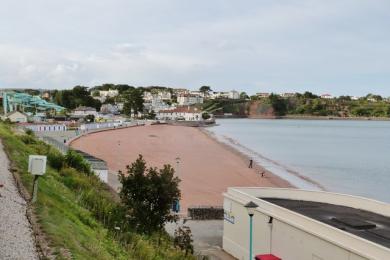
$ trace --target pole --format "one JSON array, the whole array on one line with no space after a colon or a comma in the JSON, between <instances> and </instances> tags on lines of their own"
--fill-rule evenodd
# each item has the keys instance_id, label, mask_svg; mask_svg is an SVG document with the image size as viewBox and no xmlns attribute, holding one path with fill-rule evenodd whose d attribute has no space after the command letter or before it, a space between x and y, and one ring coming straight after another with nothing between
<instances>
[{"instance_id":1,"label":"pole","mask_svg":"<svg viewBox=\"0 0 390 260\"><path fill-rule=\"evenodd\" d=\"M252 243L253 245L252 238L252 231L253 219L253 215L250 215L250 248L249 255L249 259L252 260Z\"/></svg>"},{"instance_id":2,"label":"pole","mask_svg":"<svg viewBox=\"0 0 390 260\"><path fill-rule=\"evenodd\" d=\"M33 193L32 200L33 203L36 202L37 198L38 188L38 177L39 177L38 175L34 175L33 189Z\"/></svg>"}]
</instances>

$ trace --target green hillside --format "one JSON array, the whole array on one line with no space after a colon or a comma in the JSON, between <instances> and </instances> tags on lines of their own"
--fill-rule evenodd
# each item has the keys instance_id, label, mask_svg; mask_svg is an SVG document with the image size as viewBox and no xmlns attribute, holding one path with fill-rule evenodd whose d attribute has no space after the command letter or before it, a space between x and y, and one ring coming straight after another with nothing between
<instances>
[{"instance_id":1,"label":"green hillside","mask_svg":"<svg viewBox=\"0 0 390 260\"><path fill-rule=\"evenodd\" d=\"M38 140L33 136L22 133L14 132L12 126L4 123L0 123L0 137L12 163L12 168L20 179L28 194L31 194L32 184L32 177L27 171L27 159L29 154L50 155L47 172L39 181L38 201L31 207L36 219L34 233L40 233L49 248L48 250L43 247L44 243L40 243L44 252L44 257L53 256L57 259L192 259L192 256L185 257L183 253L174 247L172 242L167 234L155 234L148 236L136 233L131 226L125 224L124 220L126 216L116 194L111 191L107 185L101 182L94 176L89 176L70 167L61 167L60 154L53 148Z\"/></svg>"}]
</instances>

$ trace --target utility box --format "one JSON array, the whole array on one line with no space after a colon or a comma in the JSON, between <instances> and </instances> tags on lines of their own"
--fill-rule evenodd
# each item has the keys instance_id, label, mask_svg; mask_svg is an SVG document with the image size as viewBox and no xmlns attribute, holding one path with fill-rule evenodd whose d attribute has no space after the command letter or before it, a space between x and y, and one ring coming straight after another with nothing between
<instances>
[{"instance_id":1,"label":"utility box","mask_svg":"<svg viewBox=\"0 0 390 260\"><path fill-rule=\"evenodd\" d=\"M30 155L29 158L28 172L34 175L44 175L46 171L46 164L47 158L46 156L34 155Z\"/></svg>"}]
</instances>

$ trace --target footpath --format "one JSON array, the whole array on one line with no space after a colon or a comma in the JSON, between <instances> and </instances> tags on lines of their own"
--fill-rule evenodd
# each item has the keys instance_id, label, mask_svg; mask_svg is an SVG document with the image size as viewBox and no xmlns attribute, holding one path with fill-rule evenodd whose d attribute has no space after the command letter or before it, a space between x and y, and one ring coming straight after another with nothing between
<instances>
[{"instance_id":1,"label":"footpath","mask_svg":"<svg viewBox=\"0 0 390 260\"><path fill-rule=\"evenodd\" d=\"M26 201L21 196L18 191L13 175L9 170L9 161L3 149L3 146L0 139L0 259L17 259L21 260L28 259L39 259L34 242L33 233L26 215L27 205Z\"/></svg>"}]
</instances>

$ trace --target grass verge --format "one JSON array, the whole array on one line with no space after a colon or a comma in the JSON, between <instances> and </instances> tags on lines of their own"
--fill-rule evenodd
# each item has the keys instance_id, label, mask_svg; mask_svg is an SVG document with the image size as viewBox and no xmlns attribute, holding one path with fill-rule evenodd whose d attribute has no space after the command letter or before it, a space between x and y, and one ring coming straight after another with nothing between
<instances>
[{"instance_id":1,"label":"grass verge","mask_svg":"<svg viewBox=\"0 0 390 260\"><path fill-rule=\"evenodd\" d=\"M120 221L126 217L118 200L106 184L100 182L96 176L88 176L72 168L63 167L59 170L48 166L46 174L39 179L38 201L31 208L37 223L34 232L42 232L50 248L50 253L43 253L44 257L62 259L193 259L193 256L185 256L183 252L174 247L171 238L165 233L148 236L136 233L127 222ZM33 177L27 172L28 162L28 155L32 154L47 155L59 152L52 147L38 140L33 136L13 131L12 126L4 123L0 123L0 137L11 162L13 170L17 175L27 192L31 194Z\"/></svg>"}]
</instances>

